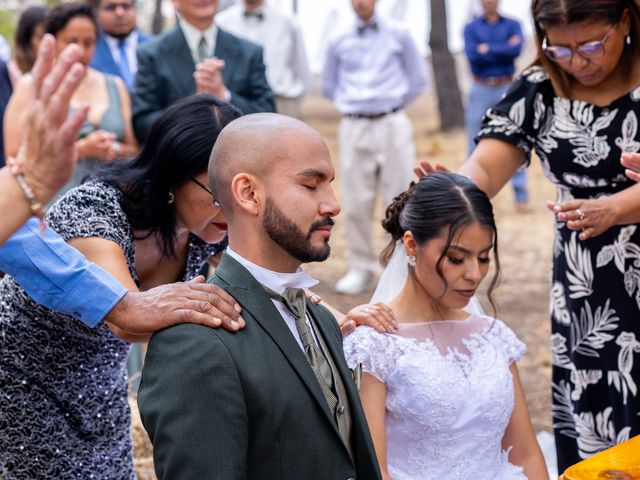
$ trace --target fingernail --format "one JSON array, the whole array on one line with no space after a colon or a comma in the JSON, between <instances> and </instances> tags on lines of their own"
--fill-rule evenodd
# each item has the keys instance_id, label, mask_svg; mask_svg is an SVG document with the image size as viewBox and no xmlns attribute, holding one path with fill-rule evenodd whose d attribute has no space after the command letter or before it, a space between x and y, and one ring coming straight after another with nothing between
<instances>
[{"instance_id":1,"label":"fingernail","mask_svg":"<svg viewBox=\"0 0 640 480\"><path fill-rule=\"evenodd\" d=\"M234 306L234 310L235 308L236 312L240 313L242 310L242 309L238 303L235 303Z\"/></svg>"},{"instance_id":2,"label":"fingernail","mask_svg":"<svg viewBox=\"0 0 640 480\"><path fill-rule=\"evenodd\" d=\"M559 212L560 211L560 207L556 205L556 206L553 207L553 211L555 212Z\"/></svg>"},{"instance_id":3,"label":"fingernail","mask_svg":"<svg viewBox=\"0 0 640 480\"><path fill-rule=\"evenodd\" d=\"M214 317L213 321L218 325L221 325L222 324L222 320L220 318Z\"/></svg>"}]
</instances>

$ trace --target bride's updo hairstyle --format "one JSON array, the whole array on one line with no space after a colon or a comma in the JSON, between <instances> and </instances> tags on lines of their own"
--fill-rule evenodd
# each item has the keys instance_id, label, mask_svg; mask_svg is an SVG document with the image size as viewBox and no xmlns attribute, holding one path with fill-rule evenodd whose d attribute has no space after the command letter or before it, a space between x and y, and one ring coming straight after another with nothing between
<instances>
[{"instance_id":1,"label":"bride's updo hairstyle","mask_svg":"<svg viewBox=\"0 0 640 480\"><path fill-rule=\"evenodd\" d=\"M408 189L396 197L387 208L382 226L392 237L390 242L381 253L381 262L385 267L396 247L397 241L401 239L406 231L410 231L419 246L445 233L447 237L446 245L436 264L436 271L447 288L447 284L442 272L442 266L449 246L460 230L470 224L477 223L493 231L493 249L495 272L487 291L489 301L495 312L495 305L491 295L497 283L500 271L497 232L492 205L487 195L467 177L453 173L434 173L423 177L417 182L412 182ZM410 269L410 276L414 270Z\"/></svg>"}]
</instances>

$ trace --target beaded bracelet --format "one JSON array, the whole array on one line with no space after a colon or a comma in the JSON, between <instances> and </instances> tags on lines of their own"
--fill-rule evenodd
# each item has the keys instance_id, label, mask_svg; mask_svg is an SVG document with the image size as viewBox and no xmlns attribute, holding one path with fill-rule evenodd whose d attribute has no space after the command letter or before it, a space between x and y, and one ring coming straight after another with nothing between
<instances>
[{"instance_id":1,"label":"beaded bracelet","mask_svg":"<svg viewBox=\"0 0 640 480\"><path fill-rule=\"evenodd\" d=\"M21 188L29 204L31 213L40 219L42 228L44 225L44 218L45 212L43 204L38 201L33 191L27 182L23 175L19 164L14 157L8 157L6 162Z\"/></svg>"}]
</instances>

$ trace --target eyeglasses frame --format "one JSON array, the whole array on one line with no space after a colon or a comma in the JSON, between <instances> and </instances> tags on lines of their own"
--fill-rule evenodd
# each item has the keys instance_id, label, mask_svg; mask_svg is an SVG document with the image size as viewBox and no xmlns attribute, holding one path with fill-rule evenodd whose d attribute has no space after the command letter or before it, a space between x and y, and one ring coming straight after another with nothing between
<instances>
[{"instance_id":1,"label":"eyeglasses frame","mask_svg":"<svg viewBox=\"0 0 640 480\"><path fill-rule=\"evenodd\" d=\"M215 199L215 196L212 190L194 177L191 177L190 180L197 184L199 186L206 191L212 196L213 204L216 207L220 207L220 203Z\"/></svg>"},{"instance_id":2,"label":"eyeglasses frame","mask_svg":"<svg viewBox=\"0 0 640 480\"><path fill-rule=\"evenodd\" d=\"M611 25L601 40L586 42L581 44L575 49L559 46L556 47L547 45L547 36L544 37L541 47L547 58L555 63L569 64L573 59L573 54L578 54L584 59L589 61L601 58L604 56L606 43L616 25ZM589 44L599 44L601 47L602 54L595 57L587 57L580 53L580 49ZM560 48L568 50L570 53L569 59L567 60L560 61L551 57L548 52L550 52L552 48Z\"/></svg>"}]
</instances>

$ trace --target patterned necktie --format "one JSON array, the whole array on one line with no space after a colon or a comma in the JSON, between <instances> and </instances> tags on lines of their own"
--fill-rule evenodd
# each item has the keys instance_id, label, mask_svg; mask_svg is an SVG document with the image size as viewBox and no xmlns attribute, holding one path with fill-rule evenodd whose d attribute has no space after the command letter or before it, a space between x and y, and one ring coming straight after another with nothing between
<instances>
[{"instance_id":1,"label":"patterned necktie","mask_svg":"<svg viewBox=\"0 0 640 480\"><path fill-rule=\"evenodd\" d=\"M121 39L118 43L118 48L120 57L119 66L122 78L130 91L133 83L133 76L129 65L128 58L126 50L126 43L125 39Z\"/></svg>"},{"instance_id":2,"label":"patterned necktie","mask_svg":"<svg viewBox=\"0 0 640 480\"><path fill-rule=\"evenodd\" d=\"M199 41L197 48L197 53L199 62L201 62L205 60L209 55L208 54L208 48L207 41L204 35L202 35Z\"/></svg>"},{"instance_id":3,"label":"patterned necktie","mask_svg":"<svg viewBox=\"0 0 640 480\"><path fill-rule=\"evenodd\" d=\"M296 328L300 336L307 359L320 386L326 402L336 422L343 441L348 442L347 434L348 430L343 406L339 404L338 398L333 389L333 377L330 365L313 338L310 327L306 320L306 295L303 289L295 288L287 288L282 296L267 287L264 287L270 297L283 303L294 316Z\"/></svg>"}]
</instances>

